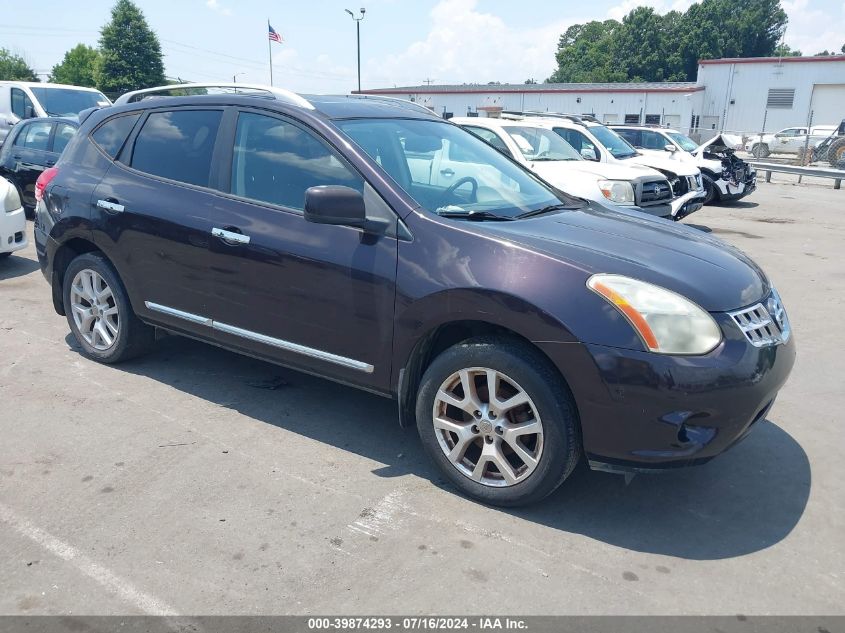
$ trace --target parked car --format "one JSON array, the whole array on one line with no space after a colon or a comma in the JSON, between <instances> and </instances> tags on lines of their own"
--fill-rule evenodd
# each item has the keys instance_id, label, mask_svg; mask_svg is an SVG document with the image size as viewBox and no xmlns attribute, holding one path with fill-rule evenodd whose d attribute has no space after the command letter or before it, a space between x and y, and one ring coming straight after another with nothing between
<instances>
[{"instance_id":1,"label":"parked car","mask_svg":"<svg viewBox=\"0 0 845 633\"><path fill-rule=\"evenodd\" d=\"M457 489L488 504L515 505L539 500L558 487L584 454L592 467L619 472L703 463L732 446L766 416L794 363L795 344L782 302L765 273L743 253L700 231L639 214L606 210L558 191L474 135L411 104L358 97L306 97L268 87L263 98L235 95L152 98L98 110L86 118L57 163L38 178L35 231L37 252L57 313L64 315L83 355L101 363L118 363L151 349L157 327L397 399L400 425L415 424L427 453ZM479 169L450 184L421 182L416 162L448 144Z\"/></svg>"},{"instance_id":2,"label":"parked car","mask_svg":"<svg viewBox=\"0 0 845 633\"><path fill-rule=\"evenodd\" d=\"M3 203L3 211L0 215L0 259L6 258L14 252L25 248L28 244L26 229L26 220L19 195L15 186L4 178L0 178L0 198Z\"/></svg>"},{"instance_id":3,"label":"parked car","mask_svg":"<svg viewBox=\"0 0 845 633\"><path fill-rule=\"evenodd\" d=\"M804 151L805 147L811 148L828 136L836 129L836 125L823 125L809 128L805 127L793 127L785 128L773 134L761 134L752 136L746 143L744 147L745 151L758 158L764 158L773 153L788 154L797 154Z\"/></svg>"},{"instance_id":4,"label":"parked car","mask_svg":"<svg viewBox=\"0 0 845 633\"><path fill-rule=\"evenodd\" d=\"M692 164L687 164L662 157L640 153L615 132L592 116L539 112L506 112L502 116L519 118L528 117L550 118L555 121L554 130L587 159L603 163L627 165L643 165L656 170L666 176L670 183L677 210L673 215L673 219L680 220L702 207L705 195L700 170Z\"/></svg>"},{"instance_id":5,"label":"parked car","mask_svg":"<svg viewBox=\"0 0 845 633\"><path fill-rule=\"evenodd\" d=\"M679 131L668 128L625 125L613 125L609 126L643 154L654 154L668 156L695 164L701 171L705 193L704 204L737 200L745 197L756 189L756 171L748 163L735 156L735 149L742 146L742 138L724 134L720 134L700 145Z\"/></svg>"},{"instance_id":6,"label":"parked car","mask_svg":"<svg viewBox=\"0 0 845 633\"><path fill-rule=\"evenodd\" d=\"M817 143L813 150L813 161L827 161L833 168L845 169L845 119L843 119L839 126L826 138Z\"/></svg>"},{"instance_id":7,"label":"parked car","mask_svg":"<svg viewBox=\"0 0 845 633\"><path fill-rule=\"evenodd\" d=\"M12 129L0 150L0 175L15 184L28 217L33 217L35 206L35 184L38 177L45 169L54 165L78 127L78 123L73 119L61 118L35 118L21 121Z\"/></svg>"},{"instance_id":8,"label":"parked car","mask_svg":"<svg viewBox=\"0 0 845 633\"><path fill-rule=\"evenodd\" d=\"M671 219L680 209L679 201L673 199L670 183L664 175L652 169L638 165L631 166L587 161L553 130L555 121L536 118L519 120L492 118L451 118L452 122L475 134L509 157L529 168L550 183L571 195L587 199L611 209L633 210ZM447 146L436 153L431 179L445 184L463 177L469 169L477 171L478 166L468 163Z\"/></svg>"},{"instance_id":9,"label":"parked car","mask_svg":"<svg viewBox=\"0 0 845 633\"><path fill-rule=\"evenodd\" d=\"M0 145L3 144L8 133L19 121L37 117L74 117L84 110L93 107L103 107L111 104L110 100L96 89L69 85L34 82L8 81L0 81Z\"/></svg>"}]
</instances>

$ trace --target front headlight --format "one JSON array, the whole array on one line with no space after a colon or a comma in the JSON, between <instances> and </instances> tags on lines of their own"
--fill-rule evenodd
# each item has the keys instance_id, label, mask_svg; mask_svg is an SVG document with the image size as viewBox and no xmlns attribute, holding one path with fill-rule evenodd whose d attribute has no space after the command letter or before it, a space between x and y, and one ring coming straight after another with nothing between
<instances>
[{"instance_id":1,"label":"front headlight","mask_svg":"<svg viewBox=\"0 0 845 633\"><path fill-rule=\"evenodd\" d=\"M16 188L10 185L6 185L6 191L3 197L4 211L8 213L16 211L21 208L21 201Z\"/></svg>"},{"instance_id":2,"label":"front headlight","mask_svg":"<svg viewBox=\"0 0 845 633\"><path fill-rule=\"evenodd\" d=\"M598 185L605 198L617 204L624 205L635 205L635 200L634 190L631 183L627 181L615 180L599 180Z\"/></svg>"},{"instance_id":3,"label":"front headlight","mask_svg":"<svg viewBox=\"0 0 845 633\"><path fill-rule=\"evenodd\" d=\"M595 274L587 282L587 287L603 297L625 316L650 351L668 354L707 354L721 342L721 332L716 322L707 312L691 301L680 295L664 288L645 282L615 274Z\"/></svg>"}]
</instances>

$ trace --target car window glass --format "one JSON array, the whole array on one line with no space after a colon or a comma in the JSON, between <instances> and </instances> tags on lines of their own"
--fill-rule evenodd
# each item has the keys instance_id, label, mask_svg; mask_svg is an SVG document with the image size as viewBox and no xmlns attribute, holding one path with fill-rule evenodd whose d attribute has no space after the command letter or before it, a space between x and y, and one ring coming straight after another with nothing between
<instances>
[{"instance_id":1,"label":"car window glass","mask_svg":"<svg viewBox=\"0 0 845 633\"><path fill-rule=\"evenodd\" d=\"M542 128L526 126L506 126L505 131L515 142L526 159L531 161L542 160L580 160L580 156L576 150L559 135L551 130Z\"/></svg>"},{"instance_id":2,"label":"car window glass","mask_svg":"<svg viewBox=\"0 0 845 633\"><path fill-rule=\"evenodd\" d=\"M328 146L312 134L293 124L280 119L252 113L239 113L232 162L231 193L243 197L300 210L304 209L305 193L310 187L328 185L339 185L353 188L363 193L363 179L340 160Z\"/></svg>"},{"instance_id":3,"label":"car window glass","mask_svg":"<svg viewBox=\"0 0 845 633\"><path fill-rule=\"evenodd\" d=\"M511 152L499 135L493 131L485 128L473 126L464 126L464 128L480 137L494 147L508 156L512 156Z\"/></svg>"},{"instance_id":4,"label":"car window glass","mask_svg":"<svg viewBox=\"0 0 845 633\"><path fill-rule=\"evenodd\" d=\"M642 141L641 134L639 130L624 129L616 129L615 127L616 132L632 145L632 146L637 147L642 147Z\"/></svg>"},{"instance_id":5,"label":"car window glass","mask_svg":"<svg viewBox=\"0 0 845 633\"><path fill-rule=\"evenodd\" d=\"M102 124L92 133L91 137L95 143L111 157L115 159L139 117L140 113L126 115L115 117Z\"/></svg>"},{"instance_id":6,"label":"car window glass","mask_svg":"<svg viewBox=\"0 0 845 633\"><path fill-rule=\"evenodd\" d=\"M600 152L594 143L584 134L577 130L566 128L555 128L555 132L571 145L582 157L584 150L592 150L597 158L601 156Z\"/></svg>"},{"instance_id":7,"label":"car window glass","mask_svg":"<svg viewBox=\"0 0 845 633\"><path fill-rule=\"evenodd\" d=\"M642 133L642 147L645 149L660 150L664 149L667 144L669 144L668 140L664 138L661 134L657 132L644 130Z\"/></svg>"},{"instance_id":8,"label":"car window glass","mask_svg":"<svg viewBox=\"0 0 845 633\"><path fill-rule=\"evenodd\" d=\"M528 172L512 162L476 135L455 125L433 120L394 119L339 120L336 125L358 145L425 210L434 213L482 213L509 218L553 205L579 203L548 187ZM464 159L461 163L453 161L444 168L440 159L445 148Z\"/></svg>"},{"instance_id":9,"label":"car window glass","mask_svg":"<svg viewBox=\"0 0 845 633\"><path fill-rule=\"evenodd\" d=\"M55 131L52 151L56 153L61 153L75 133L76 129L75 127L67 123L58 123Z\"/></svg>"},{"instance_id":10,"label":"car window glass","mask_svg":"<svg viewBox=\"0 0 845 633\"><path fill-rule=\"evenodd\" d=\"M16 140L15 144L29 149L46 151L48 148L49 137L53 123L50 121L39 121L26 126L25 130L20 134Z\"/></svg>"},{"instance_id":11,"label":"car window glass","mask_svg":"<svg viewBox=\"0 0 845 633\"><path fill-rule=\"evenodd\" d=\"M222 114L220 110L184 110L168 112L154 112L149 115L135 141L131 161L131 167L149 174L200 186L208 186L213 149Z\"/></svg>"},{"instance_id":12,"label":"car window glass","mask_svg":"<svg viewBox=\"0 0 845 633\"><path fill-rule=\"evenodd\" d=\"M27 118L27 106L32 107L32 102L28 96L21 90L17 88L11 88L11 107L12 111L18 118L22 119Z\"/></svg>"}]
</instances>

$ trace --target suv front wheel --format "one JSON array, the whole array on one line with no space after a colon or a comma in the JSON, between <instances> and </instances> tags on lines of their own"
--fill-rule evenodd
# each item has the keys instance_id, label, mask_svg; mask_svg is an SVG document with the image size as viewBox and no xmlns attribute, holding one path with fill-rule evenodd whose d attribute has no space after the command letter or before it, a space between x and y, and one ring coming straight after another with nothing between
<instances>
[{"instance_id":1,"label":"suv front wheel","mask_svg":"<svg viewBox=\"0 0 845 633\"><path fill-rule=\"evenodd\" d=\"M71 262L64 275L63 284L63 295L64 309L71 331L79 344L83 355L99 362L110 364L129 359L147 351L154 341L154 329L144 323L134 314L125 289L113 265L100 253L93 252L78 256Z\"/></svg>"},{"instance_id":2,"label":"suv front wheel","mask_svg":"<svg viewBox=\"0 0 845 633\"><path fill-rule=\"evenodd\" d=\"M447 478L465 494L492 505L515 506L539 501L557 488L576 466L581 453L579 428L572 396L548 360L528 345L497 339L472 339L451 347L439 355L425 371L418 395L416 412L418 431L426 450Z\"/></svg>"}]
</instances>

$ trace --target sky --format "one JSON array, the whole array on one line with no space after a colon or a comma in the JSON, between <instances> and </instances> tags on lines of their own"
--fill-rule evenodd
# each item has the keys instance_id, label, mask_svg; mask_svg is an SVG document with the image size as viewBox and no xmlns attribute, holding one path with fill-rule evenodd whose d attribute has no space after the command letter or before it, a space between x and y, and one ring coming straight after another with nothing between
<instances>
[{"instance_id":1,"label":"sky","mask_svg":"<svg viewBox=\"0 0 845 633\"><path fill-rule=\"evenodd\" d=\"M555 68L554 55L559 35L575 22L621 17L636 5L651 5L661 12L689 7L691 0L596 0L590 2L527 0L360 0L319 0L288 2L259 2L255 0L135 0L162 42L167 76L202 82L235 80L245 83L269 83L267 19L285 40L283 44L271 43L275 85L306 93L345 93L356 88L356 56L355 23L343 9L367 9L361 25L362 88L371 88L438 83L484 83L494 81L521 83L530 77L542 82ZM37 6L13 0L0 0L0 46L22 55L43 79L69 48L80 42L96 46L100 27L107 22L113 0L85 0L81 2L42 0ZM790 19L785 42L809 55L825 49L838 51L845 42L845 0L781 0Z\"/></svg>"}]
</instances>

